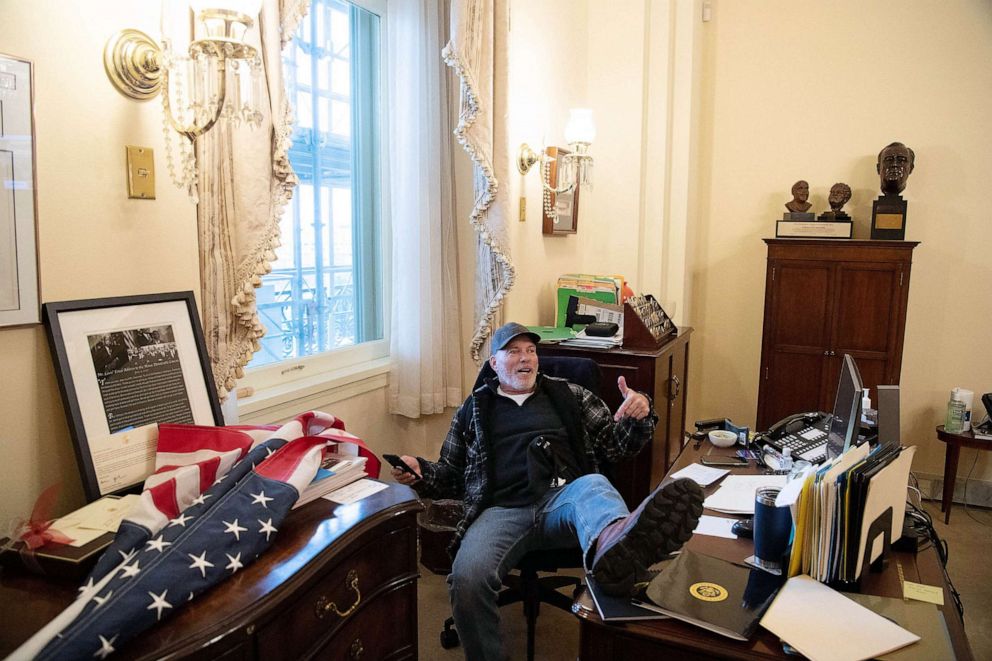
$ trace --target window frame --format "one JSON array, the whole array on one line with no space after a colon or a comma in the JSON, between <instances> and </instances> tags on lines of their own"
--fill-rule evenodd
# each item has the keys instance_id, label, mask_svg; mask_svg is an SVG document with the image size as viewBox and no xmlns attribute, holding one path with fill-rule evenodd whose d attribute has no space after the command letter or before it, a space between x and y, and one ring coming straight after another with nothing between
<instances>
[{"instance_id":1,"label":"window frame","mask_svg":"<svg viewBox=\"0 0 992 661\"><path fill-rule=\"evenodd\" d=\"M240 416L276 411L272 408L295 400L312 399L315 394L323 392L329 397L324 404L386 386L385 375L388 371L391 321L391 262L389 258L391 242L391 219L389 197L389 158L388 87L389 73L387 51L388 16L386 0L342 0L379 16L379 66L377 122L379 129L379 181L374 184L382 193L379 202L379 244L377 248L381 274L382 338L307 356L291 358L246 370L238 388L246 386L251 394L237 403ZM366 384L357 389L353 384ZM291 211L288 204L285 213Z\"/></svg>"}]
</instances>

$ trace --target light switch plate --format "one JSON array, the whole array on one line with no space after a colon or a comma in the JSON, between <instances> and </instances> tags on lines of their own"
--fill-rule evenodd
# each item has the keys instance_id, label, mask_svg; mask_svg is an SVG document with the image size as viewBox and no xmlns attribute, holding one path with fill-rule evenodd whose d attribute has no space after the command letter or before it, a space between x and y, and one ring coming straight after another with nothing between
<instances>
[{"instance_id":1,"label":"light switch plate","mask_svg":"<svg viewBox=\"0 0 992 661\"><path fill-rule=\"evenodd\" d=\"M127 175L128 197L136 199L155 199L155 181L154 154L151 148L128 145L126 149L127 155Z\"/></svg>"}]
</instances>

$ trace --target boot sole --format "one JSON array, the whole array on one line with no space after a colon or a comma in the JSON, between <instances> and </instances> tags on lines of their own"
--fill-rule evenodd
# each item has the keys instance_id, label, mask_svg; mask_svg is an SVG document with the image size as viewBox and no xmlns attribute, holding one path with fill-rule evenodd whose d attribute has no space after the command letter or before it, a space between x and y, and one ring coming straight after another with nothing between
<instances>
[{"instance_id":1,"label":"boot sole","mask_svg":"<svg viewBox=\"0 0 992 661\"><path fill-rule=\"evenodd\" d=\"M615 596L629 596L633 594L638 580L648 575L648 568L680 548L691 536L703 511L703 493L701 487L691 480L684 479L671 482L658 490L647 504L636 522L626 535L601 557L592 572L598 586L606 593Z\"/></svg>"}]
</instances>

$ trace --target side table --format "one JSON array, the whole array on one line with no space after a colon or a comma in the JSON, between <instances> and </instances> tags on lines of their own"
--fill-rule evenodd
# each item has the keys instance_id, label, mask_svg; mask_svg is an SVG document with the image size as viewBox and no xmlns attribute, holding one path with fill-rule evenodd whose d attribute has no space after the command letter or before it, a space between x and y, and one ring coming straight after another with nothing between
<instances>
[{"instance_id":1,"label":"side table","mask_svg":"<svg viewBox=\"0 0 992 661\"><path fill-rule=\"evenodd\" d=\"M943 492L941 511L945 513L945 524L949 524L950 514L960 452L961 447L973 448L979 450L992 451L992 441L984 439L976 439L971 431L956 433L947 432L942 425L936 427L938 439L946 444Z\"/></svg>"}]
</instances>

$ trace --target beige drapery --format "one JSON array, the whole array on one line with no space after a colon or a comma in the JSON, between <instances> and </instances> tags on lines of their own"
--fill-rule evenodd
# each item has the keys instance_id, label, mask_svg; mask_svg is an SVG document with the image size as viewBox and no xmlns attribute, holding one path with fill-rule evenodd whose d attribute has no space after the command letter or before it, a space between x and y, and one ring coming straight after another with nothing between
<instances>
[{"instance_id":1,"label":"beige drapery","mask_svg":"<svg viewBox=\"0 0 992 661\"><path fill-rule=\"evenodd\" d=\"M281 50L309 8L309 0L264 0L257 33L251 33L262 58L265 81L262 88L267 97L259 102L263 117L262 125L256 129L233 127L224 119L198 140L199 202L197 211L201 292L204 331L213 374L221 400L225 399L259 345L258 340L265 333L257 313L255 290L261 283L261 276L269 272L279 241L279 220L297 182L288 158L292 125L292 114L283 83Z\"/></svg>"},{"instance_id":2,"label":"beige drapery","mask_svg":"<svg viewBox=\"0 0 992 661\"><path fill-rule=\"evenodd\" d=\"M506 114L508 14L507 0L453 0L451 8L451 37L442 54L446 63L456 71L460 81L460 114L455 136L473 160L475 200L470 220L477 233L477 247L475 328L470 346L471 357L478 363L482 360L484 347L494 327L500 323L502 301L514 283L514 267L509 256L507 236L508 201L506 187L499 182L506 182L509 173L505 118Z\"/></svg>"}]
</instances>

